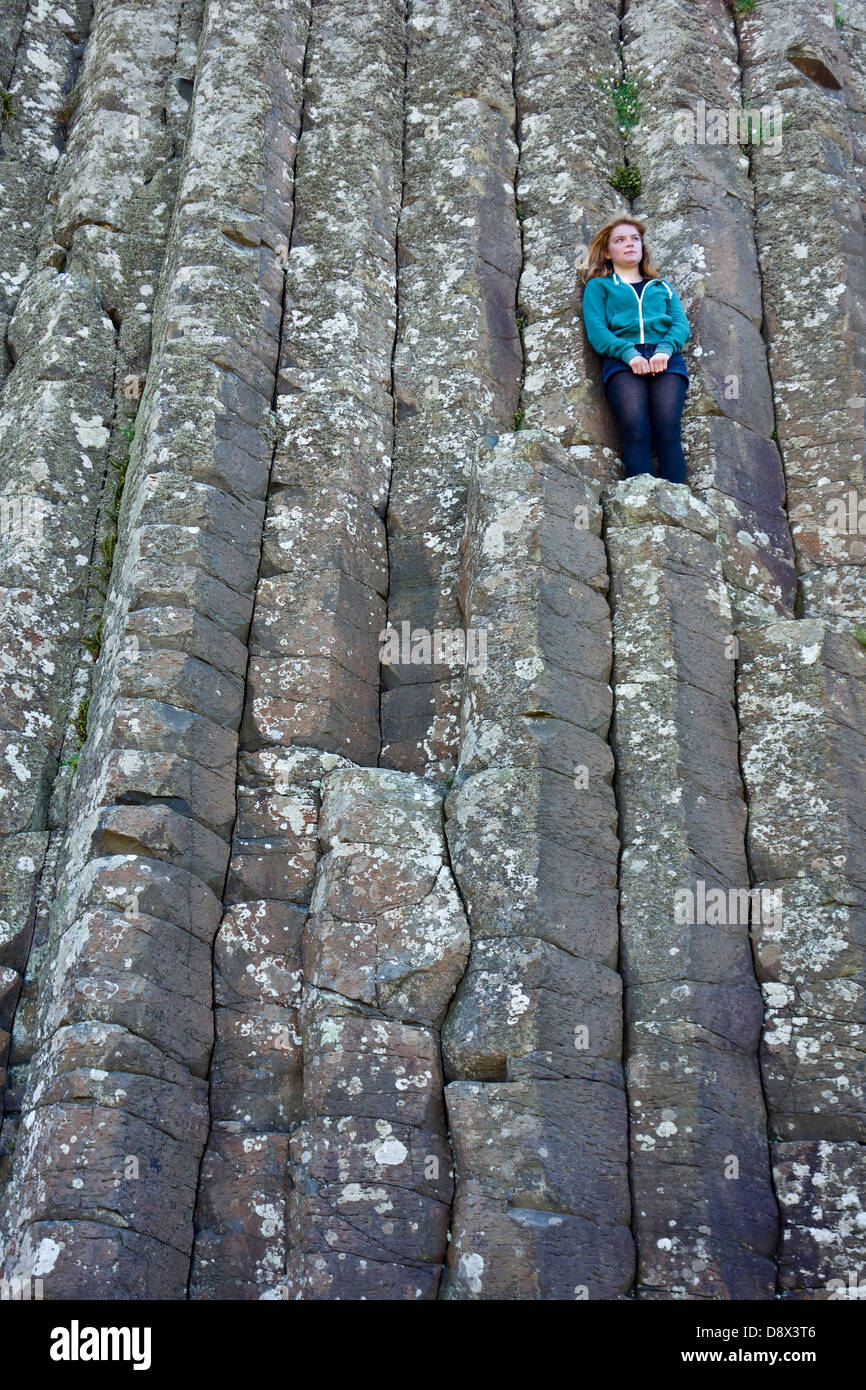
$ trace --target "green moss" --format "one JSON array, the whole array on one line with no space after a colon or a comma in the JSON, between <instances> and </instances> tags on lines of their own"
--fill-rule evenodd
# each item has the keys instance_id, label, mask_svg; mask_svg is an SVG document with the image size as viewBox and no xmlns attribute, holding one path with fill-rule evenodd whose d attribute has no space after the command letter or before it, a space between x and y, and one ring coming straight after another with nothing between
<instances>
[{"instance_id":1,"label":"green moss","mask_svg":"<svg viewBox=\"0 0 866 1390\"><path fill-rule=\"evenodd\" d=\"M521 409L517 409L514 414L512 427L514 431L521 430L525 416L525 412Z\"/></svg>"},{"instance_id":2,"label":"green moss","mask_svg":"<svg viewBox=\"0 0 866 1390\"><path fill-rule=\"evenodd\" d=\"M853 629L853 634L857 641L866 649L866 627L860 626L855 626Z\"/></svg>"},{"instance_id":3,"label":"green moss","mask_svg":"<svg viewBox=\"0 0 866 1390\"><path fill-rule=\"evenodd\" d=\"M80 82L75 82L62 103L55 111L55 115L59 121L65 125L70 122L79 104L81 93Z\"/></svg>"},{"instance_id":4,"label":"green moss","mask_svg":"<svg viewBox=\"0 0 866 1390\"><path fill-rule=\"evenodd\" d=\"M85 697L79 704L74 718L73 725L78 742L79 750L86 738L87 730L87 718L90 701L90 697Z\"/></svg>"},{"instance_id":5,"label":"green moss","mask_svg":"<svg viewBox=\"0 0 866 1390\"><path fill-rule=\"evenodd\" d=\"M733 6L734 12L738 15L742 15L752 13L756 8L757 0L733 0Z\"/></svg>"},{"instance_id":6,"label":"green moss","mask_svg":"<svg viewBox=\"0 0 866 1390\"><path fill-rule=\"evenodd\" d=\"M608 180L612 187L623 196L630 200L640 196L642 185L640 170L634 165L623 166L618 164L613 177Z\"/></svg>"},{"instance_id":7,"label":"green moss","mask_svg":"<svg viewBox=\"0 0 866 1390\"><path fill-rule=\"evenodd\" d=\"M839 5L839 0L834 0L834 16L835 26L838 28L842 28L846 22L841 12Z\"/></svg>"},{"instance_id":8,"label":"green moss","mask_svg":"<svg viewBox=\"0 0 866 1390\"><path fill-rule=\"evenodd\" d=\"M5 124L15 113L15 109L13 104L12 93L6 89L0 88L0 125Z\"/></svg>"}]
</instances>

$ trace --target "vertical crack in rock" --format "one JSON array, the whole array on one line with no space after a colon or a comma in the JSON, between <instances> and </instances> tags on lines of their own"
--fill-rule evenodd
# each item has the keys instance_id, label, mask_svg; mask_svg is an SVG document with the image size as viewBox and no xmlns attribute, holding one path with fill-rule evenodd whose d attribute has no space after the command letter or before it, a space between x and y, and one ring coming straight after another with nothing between
<instances>
[{"instance_id":1,"label":"vertical crack in rock","mask_svg":"<svg viewBox=\"0 0 866 1390\"><path fill-rule=\"evenodd\" d=\"M394 330L391 349L389 384L391 403L391 431L389 455L389 476L382 516L384 531L386 579L386 614L390 585L391 567L389 517L390 494L393 472L393 460L397 437L397 392L395 382L395 361L401 329L400 266L400 221L406 201L406 148L409 68L409 25L412 0L404 0L403 9L404 52L402 89L401 143L400 148L400 202L394 236L395 281L394 286ZM381 751L384 740L382 720L382 700L383 692L382 669L380 664L378 702L379 748L377 762L381 761Z\"/></svg>"},{"instance_id":2,"label":"vertical crack in rock","mask_svg":"<svg viewBox=\"0 0 866 1390\"><path fill-rule=\"evenodd\" d=\"M521 364L516 400L516 407L513 423L516 429L523 421L522 395L526 364L523 330L524 324L521 309L521 282L525 265L525 253L522 222L523 214L519 194L522 148L521 111L519 102L517 70L520 47L520 23L517 0L512 0L513 47L512 54L512 96L514 116L513 132L516 151L514 170L514 203L520 247L520 264L515 281L514 313L518 331L518 339Z\"/></svg>"},{"instance_id":3,"label":"vertical crack in rock","mask_svg":"<svg viewBox=\"0 0 866 1390\"><path fill-rule=\"evenodd\" d=\"M236 0L206 9L189 136L154 318L155 355L148 374L126 488L85 744L76 773L74 811L54 900L8 1212L5 1271L12 1277L44 1276L53 1297L185 1297L196 1179L207 1128L207 1069L212 1047L211 953L233 822L236 745L256 568L250 552L261 532L270 453L267 432L283 274L274 250L281 192L262 144L279 72L290 62L291 20L279 6ZM58 219L96 248L122 219L124 194L134 183L131 169L108 184L105 207L87 186L79 204L59 200ZM164 218L171 185L164 167L141 185ZM106 153L95 131L82 149L83 172ZM165 29L166 53L175 52L176 20ZM171 139L161 103L152 120ZM132 285L150 303L138 275ZM102 12L109 27L120 12Z\"/></svg>"},{"instance_id":4,"label":"vertical crack in rock","mask_svg":"<svg viewBox=\"0 0 866 1390\"><path fill-rule=\"evenodd\" d=\"M626 998L625 1060L631 1124L632 1184L640 1298L769 1298L775 1291L774 1253L778 1219L769 1170L764 1109L757 1057L761 1010L749 943L750 886L744 848L745 811L738 768L730 638L731 613L722 568L717 519L704 502L658 479L644 476L615 484L605 502L605 532L611 570L615 660L613 736L622 850L620 869L621 961Z\"/></svg>"},{"instance_id":5,"label":"vertical crack in rock","mask_svg":"<svg viewBox=\"0 0 866 1390\"><path fill-rule=\"evenodd\" d=\"M443 780L454 770L463 641L456 590L468 474L476 438L513 423L522 364L514 307L521 252L514 210L514 111L511 78L514 38L511 0L496 0L475 9L455 0L413 0L409 18L404 205L400 221L400 323L394 361L394 385L397 398L396 435L388 512L390 573L387 626L394 632L393 651L384 651L381 764Z\"/></svg>"},{"instance_id":6,"label":"vertical crack in rock","mask_svg":"<svg viewBox=\"0 0 866 1390\"><path fill-rule=\"evenodd\" d=\"M92 30L81 74L75 128L60 160L42 230L37 265L19 294L8 330L15 366L5 382L0 409L0 443L7 463L3 499L13 523L0 539L3 620L7 637L2 673L4 716L10 736L5 742L0 885L8 906L0 954L8 985L0 1025L9 1035L26 969L25 1012L32 1014L47 908L52 899L71 779L55 773L65 726L71 734L76 700L85 696L94 661L78 656L85 623L100 616L91 574L102 550L101 586L110 567L113 532L105 516L117 476L108 461L127 450L120 427L133 415L149 358L154 284L161 264L177 176L159 112L174 71L179 4L149 1L100 11ZM31 1046L32 1023L27 1017L15 1031L4 1129L20 1104ZM107 54L132 48L142 65L132 111L127 111L126 73ZM54 79L45 75L44 41L33 37L34 83L51 98ZM49 49L62 55L66 41L49 36ZM10 1130L2 1142L6 1151L15 1135ZM35 926L37 952L29 967Z\"/></svg>"},{"instance_id":7,"label":"vertical crack in rock","mask_svg":"<svg viewBox=\"0 0 866 1390\"><path fill-rule=\"evenodd\" d=\"M450 856L472 927L471 957L443 1027L446 1092L457 1179L448 1263L447 1299L617 1298L627 1291L634 1273L627 1176L626 1113L621 1064L621 993L617 957L615 805L611 785L613 759L605 739L610 715L610 621L597 492L583 480L582 460L540 431L520 431L478 446L471 481L460 595L468 623L484 637L484 659L467 666L461 713L460 764L445 806Z\"/></svg>"}]
</instances>

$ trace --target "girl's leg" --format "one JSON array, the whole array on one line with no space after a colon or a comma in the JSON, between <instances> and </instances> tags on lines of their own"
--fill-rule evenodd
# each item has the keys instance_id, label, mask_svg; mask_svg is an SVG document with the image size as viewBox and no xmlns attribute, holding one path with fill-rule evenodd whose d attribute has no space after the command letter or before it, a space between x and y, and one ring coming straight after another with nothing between
<instances>
[{"instance_id":1,"label":"girl's leg","mask_svg":"<svg viewBox=\"0 0 866 1390\"><path fill-rule=\"evenodd\" d=\"M648 384L653 378L649 375L637 376L629 369L616 372L608 379L605 390L619 425L622 443L622 453L626 477L653 472L651 454L651 427Z\"/></svg>"},{"instance_id":2,"label":"girl's leg","mask_svg":"<svg viewBox=\"0 0 866 1390\"><path fill-rule=\"evenodd\" d=\"M681 419L688 384L686 378L678 373L666 371L646 378L650 384L649 395L652 441L658 459L659 477L671 482L686 483L685 461L681 443Z\"/></svg>"}]
</instances>

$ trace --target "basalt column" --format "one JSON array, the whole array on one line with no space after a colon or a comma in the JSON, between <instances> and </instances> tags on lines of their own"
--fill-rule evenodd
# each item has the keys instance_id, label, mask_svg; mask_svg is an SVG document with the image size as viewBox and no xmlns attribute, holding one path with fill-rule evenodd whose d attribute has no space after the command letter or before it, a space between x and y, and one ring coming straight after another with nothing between
<instances>
[{"instance_id":1,"label":"basalt column","mask_svg":"<svg viewBox=\"0 0 866 1390\"><path fill-rule=\"evenodd\" d=\"M21 146L30 198L44 215L35 267L17 297L7 337L13 365L0 397L0 449L3 455L2 530L0 537L0 620L4 634L0 673L3 737L0 778L0 889L7 901L0 957L5 986L0 1029L10 1028L31 941L37 879L48 843L47 827L64 825L70 773L57 777L60 750L78 701L86 692L93 661L78 644L86 634L93 654L98 650L98 604L92 601L105 579L104 557L111 554L113 528L99 513L112 497L119 474L106 463L129 453L128 434L149 362L154 298L177 184L188 103L180 102L175 84L191 58L179 40L180 0L142 0L102 7L94 23L78 87L74 128L53 180L50 208L44 209L47 184L36 155ZM28 49L27 25L17 57L36 64L29 83L48 93L56 85L43 39ZM24 142L32 112L22 87L12 137ZM42 898L50 904L57 843L50 854ZM31 1044L24 1035L12 1056L12 1070L21 1068ZM19 232L38 211L17 206ZM7 1105L15 1111L21 1099L18 1076ZM7 168L6 192L22 191ZM129 92L132 54L137 65L133 93Z\"/></svg>"},{"instance_id":2,"label":"basalt column","mask_svg":"<svg viewBox=\"0 0 866 1390\"><path fill-rule=\"evenodd\" d=\"M753 970L749 939L750 885L744 843L746 813L738 765L730 611L715 518L705 503L659 480L644 477L617 483L606 502L605 517L613 602L616 784L622 846L619 881L634 1230L638 1253L637 1295L644 1298L769 1299L775 1291L776 1207L770 1177L765 1114L757 1056L762 1003Z\"/></svg>"},{"instance_id":3,"label":"basalt column","mask_svg":"<svg viewBox=\"0 0 866 1390\"><path fill-rule=\"evenodd\" d=\"M51 925L51 945L41 977L37 1048L31 1065L5 1226L5 1273L12 1277L42 1276L46 1297L181 1298L186 1295L199 1165L207 1132L207 1077L213 1038L211 963L235 810L236 745L271 448L267 425L276 380L283 283L278 247L291 221L291 152L299 121L299 83L306 29L305 10L254 0L207 6L184 165L154 317L155 353L136 425L99 660Z\"/></svg>"},{"instance_id":4,"label":"basalt column","mask_svg":"<svg viewBox=\"0 0 866 1390\"><path fill-rule=\"evenodd\" d=\"M864 616L866 547L859 526L864 493L864 424L866 413L866 241L857 166L857 125L850 122L843 97L846 63L830 0L763 0L753 13L738 20L743 67L743 95L748 108L766 107L763 119L768 126L776 106L776 137L754 144L752 156L758 247L764 295L768 359L773 385L776 419L787 484L788 508L801 578L803 616L857 622ZM847 69L863 100L862 74Z\"/></svg>"},{"instance_id":5,"label":"basalt column","mask_svg":"<svg viewBox=\"0 0 866 1390\"><path fill-rule=\"evenodd\" d=\"M292 1135L291 1251L288 1296L298 1299L430 1300L436 1297L445 1256L453 1184L443 1105L439 1028L468 956L469 928L447 861L440 795L419 776L383 769L337 769L325 776L319 838L324 851L303 939L304 986L301 1013L304 1065L304 1120Z\"/></svg>"},{"instance_id":6,"label":"basalt column","mask_svg":"<svg viewBox=\"0 0 866 1390\"><path fill-rule=\"evenodd\" d=\"M472 477L460 597L475 655L467 667L461 714L460 764L446 806L448 840L454 872L472 927L471 958L443 1030L447 1111L456 1160L456 1189L445 1296L450 1299L569 1299L622 1297L634 1277L627 1174L627 1125L621 1061L622 989L617 971L616 813L611 784L613 761L605 739L610 715L610 621L598 499L582 480L579 463L550 436L533 431L507 434L494 446L479 444Z\"/></svg>"},{"instance_id":7,"label":"basalt column","mask_svg":"<svg viewBox=\"0 0 866 1390\"><path fill-rule=\"evenodd\" d=\"M772 909L754 932L756 967L765 997L766 1017L762 1057L775 1176L783 1222L778 1281L785 1297L855 1297L866 1273L866 1248L862 1212L866 1170L866 1027L864 1023L864 921L866 917L866 865L863 804L866 797L866 652L849 636L816 619L747 628L742 632L739 695L744 780L749 796L749 852L755 876Z\"/></svg>"},{"instance_id":8,"label":"basalt column","mask_svg":"<svg viewBox=\"0 0 866 1390\"><path fill-rule=\"evenodd\" d=\"M459 654L426 653L423 644L435 630L458 629L457 575L468 475L476 439L483 433L513 426L522 363L514 305L521 250L514 199L515 142L512 78L515 38L511 0L490 0L472 7L461 0L409 0L404 190L400 229L398 334L394 357L394 387L397 405L394 463L387 518L391 581L387 620L407 646L419 634L417 657L383 667L381 764L444 778L454 769L461 668Z\"/></svg>"},{"instance_id":9,"label":"basalt column","mask_svg":"<svg viewBox=\"0 0 866 1390\"><path fill-rule=\"evenodd\" d=\"M212 1126L202 1170L191 1294L195 1298L284 1298L291 1242L289 1135L303 1117L302 1040L302 935L317 871L320 793L326 772L358 762L375 762L379 747L378 637L386 619L387 557L382 519L389 481L393 411L389 382L395 325L395 235L400 206L405 29L402 3L386 0L375 5L330 0L314 5L304 67L303 122L295 166L293 219L280 244L287 276L281 368L276 399L275 446L256 591L238 769L237 808L222 922L215 943L216 1041L210 1080Z\"/></svg>"}]
</instances>

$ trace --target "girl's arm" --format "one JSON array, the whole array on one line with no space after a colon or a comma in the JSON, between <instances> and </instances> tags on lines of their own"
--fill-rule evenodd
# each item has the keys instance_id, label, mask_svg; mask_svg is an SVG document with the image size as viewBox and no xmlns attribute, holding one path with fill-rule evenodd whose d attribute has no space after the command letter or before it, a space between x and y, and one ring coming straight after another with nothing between
<instances>
[{"instance_id":1,"label":"girl's arm","mask_svg":"<svg viewBox=\"0 0 866 1390\"><path fill-rule=\"evenodd\" d=\"M671 326L665 339L656 345L656 354L664 354L669 357L675 352L680 351L690 336L690 328L689 323L676 292L669 286L671 293L669 303L669 310L672 320Z\"/></svg>"},{"instance_id":2,"label":"girl's arm","mask_svg":"<svg viewBox=\"0 0 866 1390\"><path fill-rule=\"evenodd\" d=\"M587 282L584 291L582 310L585 325L589 341L594 350L603 356L615 357L627 363L640 354L633 345L623 343L610 331L605 314L603 289L599 277L595 277Z\"/></svg>"}]
</instances>

